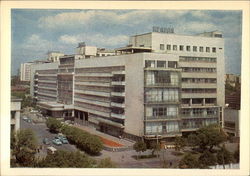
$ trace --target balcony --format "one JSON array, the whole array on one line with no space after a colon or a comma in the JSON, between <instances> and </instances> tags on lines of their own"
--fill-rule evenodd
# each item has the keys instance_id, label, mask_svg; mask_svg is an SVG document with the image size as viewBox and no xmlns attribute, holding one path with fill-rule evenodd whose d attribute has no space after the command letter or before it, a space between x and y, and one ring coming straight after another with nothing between
<instances>
[{"instance_id":1,"label":"balcony","mask_svg":"<svg viewBox=\"0 0 250 176\"><path fill-rule=\"evenodd\" d=\"M58 94L53 94L41 92L37 92L37 94L51 97L55 97L56 99L57 95Z\"/></svg>"},{"instance_id":2,"label":"balcony","mask_svg":"<svg viewBox=\"0 0 250 176\"><path fill-rule=\"evenodd\" d=\"M106 117L110 117L110 113L106 112L99 111L87 108L82 107L78 104L75 103L74 105L75 109L83 111L94 114Z\"/></svg>"},{"instance_id":3,"label":"balcony","mask_svg":"<svg viewBox=\"0 0 250 176\"><path fill-rule=\"evenodd\" d=\"M98 105L99 106L110 107L110 103L108 102L102 102L94 100L90 100L82 98L74 98L75 101L82 102L90 104Z\"/></svg>"},{"instance_id":4,"label":"balcony","mask_svg":"<svg viewBox=\"0 0 250 176\"><path fill-rule=\"evenodd\" d=\"M57 82L57 80L38 80L38 82L45 83L52 83L56 84Z\"/></svg>"},{"instance_id":5,"label":"balcony","mask_svg":"<svg viewBox=\"0 0 250 176\"><path fill-rule=\"evenodd\" d=\"M215 83L182 83L182 88L217 88L217 84Z\"/></svg>"},{"instance_id":6,"label":"balcony","mask_svg":"<svg viewBox=\"0 0 250 176\"><path fill-rule=\"evenodd\" d=\"M125 92L111 92L111 96L120 96L124 97L125 96Z\"/></svg>"},{"instance_id":7,"label":"balcony","mask_svg":"<svg viewBox=\"0 0 250 176\"><path fill-rule=\"evenodd\" d=\"M81 73L74 75L77 76L83 76L86 77L84 76L89 77L110 77L114 76L110 73Z\"/></svg>"},{"instance_id":8,"label":"balcony","mask_svg":"<svg viewBox=\"0 0 250 176\"><path fill-rule=\"evenodd\" d=\"M111 85L121 85L125 86L125 81L113 81L112 80Z\"/></svg>"},{"instance_id":9,"label":"balcony","mask_svg":"<svg viewBox=\"0 0 250 176\"><path fill-rule=\"evenodd\" d=\"M217 73L213 73L215 72L211 73L197 72L182 72L182 78L215 78L217 77Z\"/></svg>"},{"instance_id":10,"label":"balcony","mask_svg":"<svg viewBox=\"0 0 250 176\"><path fill-rule=\"evenodd\" d=\"M98 92L94 91L80 90L75 89L75 93L85 94L99 96L110 97L110 93L108 92Z\"/></svg>"},{"instance_id":11,"label":"balcony","mask_svg":"<svg viewBox=\"0 0 250 176\"><path fill-rule=\"evenodd\" d=\"M95 82L79 82L75 81L75 85L91 86L95 86L106 87L110 87L110 83L101 83L97 82L99 83Z\"/></svg>"},{"instance_id":12,"label":"balcony","mask_svg":"<svg viewBox=\"0 0 250 176\"><path fill-rule=\"evenodd\" d=\"M111 117L117 118L120 119L125 119L125 115L123 114L119 114L111 113Z\"/></svg>"},{"instance_id":13,"label":"balcony","mask_svg":"<svg viewBox=\"0 0 250 176\"><path fill-rule=\"evenodd\" d=\"M217 97L217 93L188 93L182 92L182 94L181 98L216 98Z\"/></svg>"},{"instance_id":14,"label":"balcony","mask_svg":"<svg viewBox=\"0 0 250 176\"><path fill-rule=\"evenodd\" d=\"M125 104L123 103L119 103L111 102L111 106L116 107L125 108Z\"/></svg>"},{"instance_id":15,"label":"balcony","mask_svg":"<svg viewBox=\"0 0 250 176\"><path fill-rule=\"evenodd\" d=\"M119 70L121 71L113 71L112 73L113 75L118 74L118 75L125 74L125 71L123 70Z\"/></svg>"},{"instance_id":16,"label":"balcony","mask_svg":"<svg viewBox=\"0 0 250 176\"><path fill-rule=\"evenodd\" d=\"M37 88L42 89L53 90L57 90L57 88L55 87L44 87L40 86Z\"/></svg>"},{"instance_id":17,"label":"balcony","mask_svg":"<svg viewBox=\"0 0 250 176\"><path fill-rule=\"evenodd\" d=\"M212 118L218 118L218 114L202 115L204 114L192 114L194 115L188 114L181 114L181 118L184 119L197 119Z\"/></svg>"}]
</instances>

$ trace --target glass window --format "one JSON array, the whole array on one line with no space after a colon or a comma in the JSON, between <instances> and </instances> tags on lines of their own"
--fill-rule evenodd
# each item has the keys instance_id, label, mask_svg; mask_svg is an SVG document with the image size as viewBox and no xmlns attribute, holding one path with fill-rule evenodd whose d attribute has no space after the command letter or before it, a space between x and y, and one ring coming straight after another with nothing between
<instances>
[{"instance_id":1,"label":"glass window","mask_svg":"<svg viewBox=\"0 0 250 176\"><path fill-rule=\"evenodd\" d=\"M216 47L213 47L212 50L213 53L216 53Z\"/></svg>"},{"instance_id":2,"label":"glass window","mask_svg":"<svg viewBox=\"0 0 250 176\"><path fill-rule=\"evenodd\" d=\"M206 52L210 52L210 47L206 47Z\"/></svg>"},{"instance_id":3,"label":"glass window","mask_svg":"<svg viewBox=\"0 0 250 176\"><path fill-rule=\"evenodd\" d=\"M177 68L177 61L168 61L168 67L171 68Z\"/></svg>"},{"instance_id":4,"label":"glass window","mask_svg":"<svg viewBox=\"0 0 250 176\"><path fill-rule=\"evenodd\" d=\"M173 50L177 50L177 45L173 45Z\"/></svg>"},{"instance_id":5,"label":"glass window","mask_svg":"<svg viewBox=\"0 0 250 176\"><path fill-rule=\"evenodd\" d=\"M179 48L180 51L183 51L184 50L184 46L182 45L180 45Z\"/></svg>"},{"instance_id":6,"label":"glass window","mask_svg":"<svg viewBox=\"0 0 250 176\"><path fill-rule=\"evenodd\" d=\"M196 52L197 52L197 46L193 46L193 51Z\"/></svg>"},{"instance_id":7,"label":"glass window","mask_svg":"<svg viewBox=\"0 0 250 176\"><path fill-rule=\"evenodd\" d=\"M146 60L145 63L145 68L154 68L155 66L155 61L153 60Z\"/></svg>"},{"instance_id":8,"label":"glass window","mask_svg":"<svg viewBox=\"0 0 250 176\"><path fill-rule=\"evenodd\" d=\"M166 68L166 61L157 61L157 67L160 68Z\"/></svg>"},{"instance_id":9,"label":"glass window","mask_svg":"<svg viewBox=\"0 0 250 176\"><path fill-rule=\"evenodd\" d=\"M167 50L171 50L171 45L167 45Z\"/></svg>"},{"instance_id":10,"label":"glass window","mask_svg":"<svg viewBox=\"0 0 250 176\"><path fill-rule=\"evenodd\" d=\"M202 52L203 52L203 47L199 47L199 51Z\"/></svg>"},{"instance_id":11,"label":"glass window","mask_svg":"<svg viewBox=\"0 0 250 176\"><path fill-rule=\"evenodd\" d=\"M186 46L186 51L190 51L191 49L190 50L191 47L190 46Z\"/></svg>"},{"instance_id":12,"label":"glass window","mask_svg":"<svg viewBox=\"0 0 250 176\"><path fill-rule=\"evenodd\" d=\"M160 44L160 50L164 50L164 44Z\"/></svg>"}]
</instances>

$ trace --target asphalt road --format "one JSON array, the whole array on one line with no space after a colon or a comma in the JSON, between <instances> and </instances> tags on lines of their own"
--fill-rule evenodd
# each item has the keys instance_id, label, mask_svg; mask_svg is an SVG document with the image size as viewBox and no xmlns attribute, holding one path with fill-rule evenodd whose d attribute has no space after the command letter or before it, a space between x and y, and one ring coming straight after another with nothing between
<instances>
[{"instance_id":1,"label":"asphalt road","mask_svg":"<svg viewBox=\"0 0 250 176\"><path fill-rule=\"evenodd\" d=\"M43 147L42 151L38 152L41 154L39 155L45 155L47 151L46 150L47 147L52 146L58 150L76 151L77 151L77 149L74 145L68 144L63 144L59 146L56 145L52 143L52 139L53 140L57 134L50 133L47 127L46 128L46 124L42 123L35 124L33 123L29 123L21 119L21 129L32 129L37 137L38 145L44 146ZM49 145L45 145L43 142L44 137L45 138L48 138L50 143Z\"/></svg>"}]
</instances>

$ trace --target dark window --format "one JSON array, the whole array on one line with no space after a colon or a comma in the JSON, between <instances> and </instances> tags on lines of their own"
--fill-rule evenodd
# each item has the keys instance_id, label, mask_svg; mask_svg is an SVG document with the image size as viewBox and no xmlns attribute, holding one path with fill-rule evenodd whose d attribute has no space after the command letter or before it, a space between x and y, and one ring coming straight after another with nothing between
<instances>
[{"instance_id":1,"label":"dark window","mask_svg":"<svg viewBox=\"0 0 250 176\"><path fill-rule=\"evenodd\" d=\"M161 68L165 68L166 66L166 61L157 61L157 67Z\"/></svg>"},{"instance_id":2,"label":"dark window","mask_svg":"<svg viewBox=\"0 0 250 176\"><path fill-rule=\"evenodd\" d=\"M196 52L197 52L197 46L193 46L193 51Z\"/></svg>"},{"instance_id":3,"label":"dark window","mask_svg":"<svg viewBox=\"0 0 250 176\"><path fill-rule=\"evenodd\" d=\"M145 67L148 68L154 68L155 66L155 61L153 60L146 60L145 63Z\"/></svg>"},{"instance_id":4,"label":"dark window","mask_svg":"<svg viewBox=\"0 0 250 176\"><path fill-rule=\"evenodd\" d=\"M216 48L214 46L212 49L213 54L214 53L216 53Z\"/></svg>"},{"instance_id":5,"label":"dark window","mask_svg":"<svg viewBox=\"0 0 250 176\"><path fill-rule=\"evenodd\" d=\"M171 45L167 45L167 50L171 50Z\"/></svg>"},{"instance_id":6,"label":"dark window","mask_svg":"<svg viewBox=\"0 0 250 176\"><path fill-rule=\"evenodd\" d=\"M168 61L168 67L171 68L177 68L177 61Z\"/></svg>"},{"instance_id":7,"label":"dark window","mask_svg":"<svg viewBox=\"0 0 250 176\"><path fill-rule=\"evenodd\" d=\"M210 52L210 47L206 47L206 52Z\"/></svg>"},{"instance_id":8,"label":"dark window","mask_svg":"<svg viewBox=\"0 0 250 176\"><path fill-rule=\"evenodd\" d=\"M173 45L173 50L177 50L177 45Z\"/></svg>"},{"instance_id":9,"label":"dark window","mask_svg":"<svg viewBox=\"0 0 250 176\"><path fill-rule=\"evenodd\" d=\"M203 52L203 47L199 47L199 51L202 52Z\"/></svg>"},{"instance_id":10,"label":"dark window","mask_svg":"<svg viewBox=\"0 0 250 176\"><path fill-rule=\"evenodd\" d=\"M191 46L190 48L190 46L186 46L186 51L190 51Z\"/></svg>"},{"instance_id":11,"label":"dark window","mask_svg":"<svg viewBox=\"0 0 250 176\"><path fill-rule=\"evenodd\" d=\"M180 45L179 48L180 51L183 51L184 50L184 46L182 45Z\"/></svg>"},{"instance_id":12,"label":"dark window","mask_svg":"<svg viewBox=\"0 0 250 176\"><path fill-rule=\"evenodd\" d=\"M164 44L160 44L160 50L164 50Z\"/></svg>"}]
</instances>

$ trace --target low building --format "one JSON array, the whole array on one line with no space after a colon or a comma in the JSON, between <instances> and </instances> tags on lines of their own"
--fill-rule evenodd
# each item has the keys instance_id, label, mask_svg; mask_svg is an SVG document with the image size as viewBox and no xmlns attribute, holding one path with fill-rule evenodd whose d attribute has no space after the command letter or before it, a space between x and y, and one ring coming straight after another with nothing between
<instances>
[{"instance_id":1,"label":"low building","mask_svg":"<svg viewBox=\"0 0 250 176\"><path fill-rule=\"evenodd\" d=\"M11 97L11 113L10 111L11 119L11 130L12 130L16 131L20 129L20 118L21 102L23 100L15 97Z\"/></svg>"}]
</instances>

